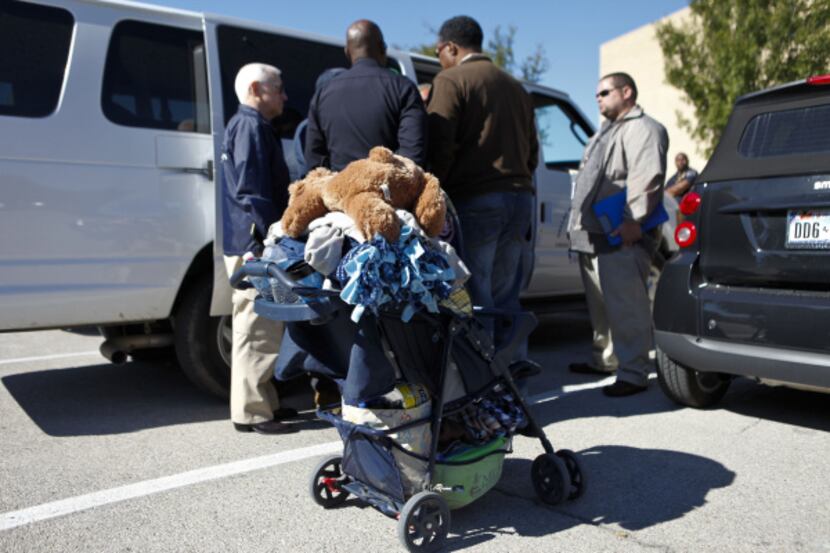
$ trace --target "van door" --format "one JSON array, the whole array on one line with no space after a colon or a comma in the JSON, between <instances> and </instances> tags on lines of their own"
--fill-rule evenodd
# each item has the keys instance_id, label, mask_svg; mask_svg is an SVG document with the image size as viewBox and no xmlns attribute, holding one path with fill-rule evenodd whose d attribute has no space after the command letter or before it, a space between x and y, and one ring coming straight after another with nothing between
<instances>
[{"instance_id":1,"label":"van door","mask_svg":"<svg viewBox=\"0 0 830 553\"><path fill-rule=\"evenodd\" d=\"M537 197L535 220L536 228L535 262L534 271L524 297L537 298L548 296L574 295L584 293L576 257L569 253L569 242L567 231L573 175L578 167L584 148L593 132L592 128L573 105L564 98L558 98L537 90L532 92L535 108L540 147L540 162L535 174Z\"/></svg>"},{"instance_id":2,"label":"van door","mask_svg":"<svg viewBox=\"0 0 830 553\"><path fill-rule=\"evenodd\" d=\"M209 243L212 233L212 187L206 162L212 156L201 22L198 17L82 2L63 2L69 9L19 2L0 3L0 55L3 67L15 70L0 73L0 264L0 329L39 328L162 319L168 316L185 273L199 249Z\"/></svg>"},{"instance_id":3,"label":"van door","mask_svg":"<svg viewBox=\"0 0 830 553\"><path fill-rule=\"evenodd\" d=\"M295 131L306 118L318 75L329 68L348 66L342 44L332 40L303 38L300 33L280 33L264 28L243 27L208 19L206 25L209 49L209 63L211 70L214 101L214 126L216 133L215 158L219 159L224 128L230 118L236 113L239 103L234 90L234 80L239 69L247 63L260 62L279 67L288 99L282 115L272 122L278 130L287 164L293 177L299 174L301 161L295 151ZM221 175L217 180L216 198L214 260L215 276L213 314L218 314L229 306L230 291L223 263L221 203Z\"/></svg>"}]
</instances>

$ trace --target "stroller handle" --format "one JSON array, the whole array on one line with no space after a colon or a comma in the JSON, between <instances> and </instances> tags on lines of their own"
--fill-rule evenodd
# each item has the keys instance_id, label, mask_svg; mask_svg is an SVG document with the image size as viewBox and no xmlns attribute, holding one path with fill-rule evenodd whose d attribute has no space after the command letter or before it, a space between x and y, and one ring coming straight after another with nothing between
<instances>
[{"instance_id":1,"label":"stroller handle","mask_svg":"<svg viewBox=\"0 0 830 553\"><path fill-rule=\"evenodd\" d=\"M294 280L283 270L278 267L275 263L268 261L255 260L244 263L230 278L230 283L233 288L238 289L245 289L251 285L243 280L247 277L269 277L277 279L284 288L291 291L298 296L313 299L318 298L339 296L340 291L335 289L325 289L303 286L298 286Z\"/></svg>"}]
</instances>

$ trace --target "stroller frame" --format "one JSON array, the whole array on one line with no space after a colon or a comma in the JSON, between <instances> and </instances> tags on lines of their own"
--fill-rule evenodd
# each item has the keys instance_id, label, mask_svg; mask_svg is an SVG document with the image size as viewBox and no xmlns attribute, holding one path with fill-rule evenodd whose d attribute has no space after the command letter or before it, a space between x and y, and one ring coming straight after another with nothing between
<instances>
[{"instance_id":1,"label":"stroller frame","mask_svg":"<svg viewBox=\"0 0 830 553\"><path fill-rule=\"evenodd\" d=\"M373 448L387 452L387 463L395 463L391 453L394 448L428 464L422 490L406 498L398 469L397 480L389 483L375 484L369 474L354 475L357 469L344 471L342 456L327 457L315 469L310 482L310 491L315 501L326 509L339 506L352 494L391 518L398 518L398 536L408 551L435 551L442 547L448 533L450 521L449 508L441 493L456 491L434 481L441 426L444 417L460 411L502 383L510 393L528 421L520 433L540 440L545 452L534 460L531 470L532 483L539 498L546 503L556 505L567 499L575 499L584 493L585 481L579 460L573 452L563 449L556 451L535 419L511 376L510 363L515 350L537 325L536 317L529 312L508 313L494 309L474 308L475 316L512 319L507 345L496 351L487 332L474 323L474 317L464 317L441 305L439 314L416 313L413 320L434 332L432 341L442 340L436 381L423 373L414 375L412 368L399 367L406 381L426 384L432 401L431 415L392 428L379 429L346 421L336 413L339 405L320 407L317 412L318 417L335 425L344 441L344 456L350 447ZM255 311L265 318L290 322L306 321L312 324L325 324L338 314L342 317L349 306L339 299L339 291L297 286L290 276L273 263L265 261L250 261L232 276L231 283L236 289L250 287L245 278L273 278L302 299L304 303L280 304L258 297L255 301ZM466 395L446 412L444 403L445 381L454 343L463 339L488 365L490 373L487 383ZM432 430L428 456L421 455L408 450L396 442L390 435L427 423ZM384 350L394 356L398 353L390 344L396 340L382 319L398 317L400 313L388 312L376 317ZM461 462L441 461L442 465L462 465L476 463L491 455L512 453L509 439L506 447Z\"/></svg>"}]
</instances>

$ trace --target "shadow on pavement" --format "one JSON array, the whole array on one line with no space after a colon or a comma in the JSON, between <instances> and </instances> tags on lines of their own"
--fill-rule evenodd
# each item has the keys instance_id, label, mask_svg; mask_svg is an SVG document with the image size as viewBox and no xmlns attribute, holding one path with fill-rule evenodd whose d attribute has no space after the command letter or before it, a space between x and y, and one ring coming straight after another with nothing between
<instances>
[{"instance_id":1,"label":"shadow on pavement","mask_svg":"<svg viewBox=\"0 0 830 553\"><path fill-rule=\"evenodd\" d=\"M502 478L497 488L470 506L452 513L452 534L448 541L448 550L457 550L470 547L504 534L512 534L524 537L538 537L552 534L583 524L617 525L625 530L636 531L682 517L687 513L705 505L707 494L712 490L729 486L735 480L735 473L714 460L691 454L666 450L604 445L577 452L586 474L586 492L580 499L554 507L541 503L536 497L531 484L530 471L532 460L509 458L505 460Z\"/></svg>"},{"instance_id":2,"label":"shadow on pavement","mask_svg":"<svg viewBox=\"0 0 830 553\"><path fill-rule=\"evenodd\" d=\"M208 395L197 390L173 365L131 362L123 365L104 364L65 369L49 370L6 376L1 380L12 396L35 423L47 434L53 436L69 436L115 434L186 423L228 419L228 409L226 401Z\"/></svg>"},{"instance_id":3,"label":"shadow on pavement","mask_svg":"<svg viewBox=\"0 0 830 553\"><path fill-rule=\"evenodd\" d=\"M736 379L732 383L728 392L716 407L746 416L823 431L830 431L830 394L805 391L776 386L761 385L747 379Z\"/></svg>"}]
</instances>

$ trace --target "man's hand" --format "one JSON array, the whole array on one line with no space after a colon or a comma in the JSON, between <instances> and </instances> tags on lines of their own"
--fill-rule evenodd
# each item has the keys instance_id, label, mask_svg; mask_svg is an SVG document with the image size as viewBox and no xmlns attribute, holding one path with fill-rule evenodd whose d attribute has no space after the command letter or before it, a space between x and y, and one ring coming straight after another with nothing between
<instances>
[{"instance_id":1,"label":"man's hand","mask_svg":"<svg viewBox=\"0 0 830 553\"><path fill-rule=\"evenodd\" d=\"M684 178L679 180L672 186L665 191L669 194L674 197L679 197L683 195L691 186L689 182Z\"/></svg>"},{"instance_id":2,"label":"man's hand","mask_svg":"<svg viewBox=\"0 0 830 553\"><path fill-rule=\"evenodd\" d=\"M642 230L640 225L638 222L630 220L625 220L620 226L611 233L612 236L620 236L622 240L623 246L628 247L632 246L642 238Z\"/></svg>"}]
</instances>

